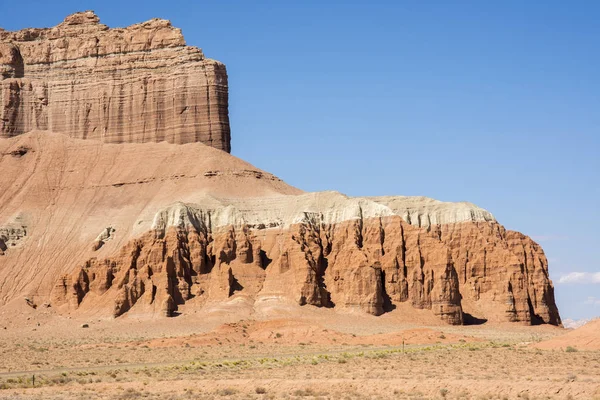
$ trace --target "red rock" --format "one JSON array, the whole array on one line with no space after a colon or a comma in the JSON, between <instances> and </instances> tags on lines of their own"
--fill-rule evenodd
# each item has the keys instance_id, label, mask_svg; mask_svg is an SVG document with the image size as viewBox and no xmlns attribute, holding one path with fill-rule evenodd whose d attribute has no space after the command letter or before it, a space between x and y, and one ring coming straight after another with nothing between
<instances>
[{"instance_id":1,"label":"red rock","mask_svg":"<svg viewBox=\"0 0 600 400\"><path fill-rule=\"evenodd\" d=\"M200 142L230 152L230 136L228 112L228 86L226 69L222 63L206 58L200 49L186 45L181 31L173 27L169 21L156 19L124 28L111 29L99 23L99 19L92 11L72 14L56 27L44 29L26 29L14 32L0 30L0 137L9 137L35 130L49 130L84 139L96 139L111 143L167 141L173 143Z\"/></svg>"},{"instance_id":2,"label":"red rock","mask_svg":"<svg viewBox=\"0 0 600 400\"><path fill-rule=\"evenodd\" d=\"M505 230L488 211L469 203L446 203L423 197L351 198L336 192L305 193L221 150L229 151L229 127L227 113L227 77L223 64L205 58L199 49L186 46L180 31L166 21L157 19L125 28L109 29L91 12L73 14L55 28L0 32L0 137L0 172L0 308L25 296L37 305L51 301L58 311L119 316L130 312L164 316L243 298L258 309L267 301L381 315L387 312L409 313L413 310L427 310L450 325L482 321L561 324L545 257L540 246L521 233ZM33 129L54 129L62 134Z\"/></svg>"}]
</instances>

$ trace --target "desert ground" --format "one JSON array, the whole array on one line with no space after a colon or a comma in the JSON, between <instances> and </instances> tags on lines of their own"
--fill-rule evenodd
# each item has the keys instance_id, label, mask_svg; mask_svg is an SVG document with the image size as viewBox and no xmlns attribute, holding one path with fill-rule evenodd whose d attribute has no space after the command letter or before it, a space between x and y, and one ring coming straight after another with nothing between
<instances>
[{"instance_id":1,"label":"desert ground","mask_svg":"<svg viewBox=\"0 0 600 400\"><path fill-rule=\"evenodd\" d=\"M49 308L9 310L0 313L0 399L280 399L472 399L600 399L600 352L598 348L580 349L577 335L552 326L527 326L512 324L487 324L468 326L449 326L431 319L427 313L412 312L411 323L403 322L402 309L377 317L355 312L339 313L313 307L301 307L301 314L290 304L289 309L269 310L273 318L266 319L265 314L248 312L238 298L238 304L182 314L174 318L131 316L114 319L98 319L74 315L59 315Z\"/></svg>"},{"instance_id":2,"label":"desert ground","mask_svg":"<svg viewBox=\"0 0 600 400\"><path fill-rule=\"evenodd\" d=\"M600 399L600 319L574 331L563 330L544 250L530 236L504 228L490 212L466 201L448 202L420 196L351 197L337 191L305 192L231 154L228 71L223 63L206 57L199 47L187 45L181 29L159 18L111 30L93 11L72 13L53 28L0 29L0 362L0 399ZM535 190L531 202L507 204L506 208L532 209L543 186L559 187L557 194L580 198L547 178L557 174L536 175L530 164L516 164L511 157L537 161L549 158L544 146L541 159L518 156L513 146L491 145L474 131L463 138L455 127L442 136L403 131L404 116L396 122L380 117L394 101L394 83L372 81L372 65L385 67L390 52L379 32L376 40L386 55L379 60L371 48L341 54L345 64L369 63L366 88L383 87L383 98L356 89L355 108L339 107L340 115L299 112L298 118L312 123L289 131L272 122L277 106L251 116L258 134L239 142L261 160L276 154L272 161L287 162L286 155L299 154L296 175L345 187L341 179L360 186L360 178L382 183L377 192L410 191L424 184L436 188L443 179L450 185L496 189L480 199L492 199L501 191L519 188L513 202L528 194L513 182L522 181ZM318 48L291 54L304 66L332 75ZM280 64L256 51L263 65L252 78L262 96L261 77L279 87L277 78L267 70ZM288 83L303 77L281 74L295 106L304 101ZM370 124L366 102L383 102L373 115L391 125ZM388 166L370 163L374 157L386 156L381 147L390 147ZM336 87L318 84L317 97L324 91L335 102ZM450 170L429 175L420 166L429 164ZM210 34L219 36L227 26L225 18ZM287 101L285 91L274 91L278 104ZM323 144L323 135L339 141L343 146ZM345 170L342 163L356 164L363 173ZM474 163L451 168L455 157ZM355 125L346 115L362 110ZM573 135L567 132L563 143L573 145ZM427 138L419 145L410 141L418 135ZM471 121L471 108L465 106L465 121ZM559 158L571 147L556 147ZM432 108L425 102L424 114L428 119ZM567 178L584 174L573 168ZM280 45L273 55L286 57ZM336 162L341 174L329 174ZM460 197L454 188L444 196ZM240 125L237 104L234 125ZM255 66L257 57L244 57ZM300 47L308 49L305 34ZM347 133L348 121L357 127ZM365 29L363 14L357 24Z\"/></svg>"}]
</instances>

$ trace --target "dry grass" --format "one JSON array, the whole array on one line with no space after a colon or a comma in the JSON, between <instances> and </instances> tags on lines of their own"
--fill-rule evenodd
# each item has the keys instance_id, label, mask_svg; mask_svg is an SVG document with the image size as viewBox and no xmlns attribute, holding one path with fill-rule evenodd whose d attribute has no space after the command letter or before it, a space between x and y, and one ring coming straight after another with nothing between
<instances>
[{"instance_id":1,"label":"dry grass","mask_svg":"<svg viewBox=\"0 0 600 400\"><path fill-rule=\"evenodd\" d=\"M469 398L494 399L564 399L570 395L579 398L600 398L600 352L572 352L542 351L495 343L479 343L414 347L407 349L370 350L350 349L346 352L262 357L243 359L217 359L151 367L83 370L38 375L36 379L37 388L31 389L31 378L20 376L1 380L0 399L5 394L18 398L77 398L85 394L97 399L112 398L126 399L145 398L167 399L172 398L322 398L343 399L392 398L407 399L430 398L450 399Z\"/></svg>"},{"instance_id":2,"label":"dry grass","mask_svg":"<svg viewBox=\"0 0 600 400\"><path fill-rule=\"evenodd\" d=\"M24 330L0 333L0 399L220 399L421 399L600 399L600 352L534 349L527 344L562 332L538 328L506 327L442 327L444 333L435 333L435 343L402 346L383 342L378 344L360 343L361 333L336 336L339 340L324 341L336 334L330 325L316 335L293 342L289 331L273 330L269 340L238 341L234 330L206 342L205 337L182 323L180 331L158 330L155 321L127 325L127 321L118 321L113 325L91 325L84 336L79 329L72 332L47 329L44 335ZM255 326L251 320L239 324L240 331L251 333ZM177 329L179 321L167 320L162 328ZM372 327L374 335L387 327ZM470 340L476 335L480 341Z\"/></svg>"}]
</instances>

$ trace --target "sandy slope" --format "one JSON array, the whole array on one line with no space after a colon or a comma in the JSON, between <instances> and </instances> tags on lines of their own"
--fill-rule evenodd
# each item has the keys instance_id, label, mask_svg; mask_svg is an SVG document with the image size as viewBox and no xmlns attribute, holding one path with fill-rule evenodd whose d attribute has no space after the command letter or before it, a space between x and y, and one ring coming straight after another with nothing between
<instances>
[{"instance_id":1,"label":"sandy slope","mask_svg":"<svg viewBox=\"0 0 600 400\"><path fill-rule=\"evenodd\" d=\"M578 350L600 350L600 319L589 322L583 326L567 333L536 344L533 346L541 349L565 349L568 347L572 347Z\"/></svg>"},{"instance_id":2,"label":"sandy slope","mask_svg":"<svg viewBox=\"0 0 600 400\"><path fill-rule=\"evenodd\" d=\"M0 181L0 227L27 226L27 236L9 247L0 260L0 305L31 292L43 297L50 295L52 279L45 278L69 272L78 264L91 257L104 257L123 246L130 238L136 220L145 214L153 215L157 210L172 204L173 200L196 203L209 194L222 197L271 196L302 193L277 178L227 153L199 143L172 145L167 143L133 144L105 144L96 141L71 139L63 135L46 132L34 132L0 141L0 169L3 177ZM92 252L92 242L108 227L114 228L114 235L100 251Z\"/></svg>"}]
</instances>

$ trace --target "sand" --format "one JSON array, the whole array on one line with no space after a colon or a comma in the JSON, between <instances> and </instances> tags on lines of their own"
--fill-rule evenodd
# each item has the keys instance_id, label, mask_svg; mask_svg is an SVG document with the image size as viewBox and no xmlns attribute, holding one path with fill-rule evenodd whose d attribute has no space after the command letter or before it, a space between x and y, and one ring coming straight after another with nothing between
<instances>
[{"instance_id":1,"label":"sand","mask_svg":"<svg viewBox=\"0 0 600 400\"><path fill-rule=\"evenodd\" d=\"M150 318L130 317L96 320L56 315L52 310L26 310L11 321L0 319L0 399L68 399L75 398L108 399L148 398L153 399L203 399L220 398L243 399L315 398L330 399L421 399L436 398L535 399L600 398L600 351L543 350L532 347L560 338L566 330L549 326L524 326L513 324L490 324L456 327L428 322L427 314L411 323L402 322L402 316L393 312L383 318L354 313L340 314L331 310L303 307L303 314L290 310L297 318L285 318L286 311L281 310L275 319L215 309L211 312L185 314L175 318ZM36 388L32 387L32 376L36 375Z\"/></svg>"}]
</instances>

